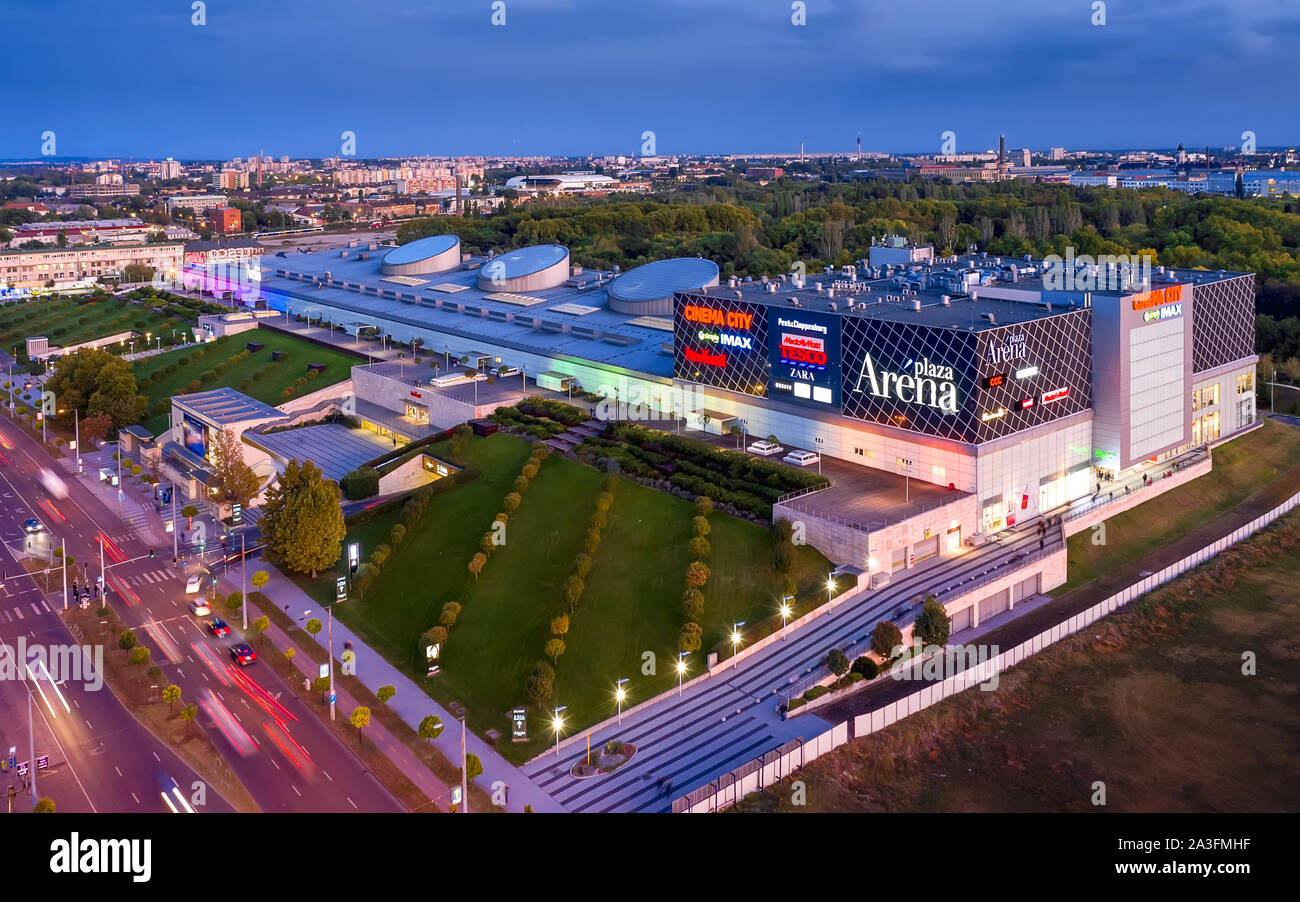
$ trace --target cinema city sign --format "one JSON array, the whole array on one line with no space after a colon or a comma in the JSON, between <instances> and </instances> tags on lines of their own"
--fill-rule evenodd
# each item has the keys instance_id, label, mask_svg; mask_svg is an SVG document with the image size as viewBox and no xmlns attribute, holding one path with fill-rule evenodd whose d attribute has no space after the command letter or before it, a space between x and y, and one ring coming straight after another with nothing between
<instances>
[{"instance_id":1,"label":"cinema city sign","mask_svg":"<svg viewBox=\"0 0 1300 902\"><path fill-rule=\"evenodd\" d=\"M954 371L951 366L937 365L930 362L928 358L921 358L915 362L910 372L898 372L878 369L870 353L865 353L854 392L864 392L864 385L869 387L869 393L875 397L923 405L950 415L958 413L958 395Z\"/></svg>"}]
</instances>

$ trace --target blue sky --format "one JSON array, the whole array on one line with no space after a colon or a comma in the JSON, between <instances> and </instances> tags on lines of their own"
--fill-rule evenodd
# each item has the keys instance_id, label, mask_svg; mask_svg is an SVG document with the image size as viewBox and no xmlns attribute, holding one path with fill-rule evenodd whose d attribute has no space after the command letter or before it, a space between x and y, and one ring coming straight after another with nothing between
<instances>
[{"instance_id":1,"label":"blue sky","mask_svg":"<svg viewBox=\"0 0 1300 902\"><path fill-rule=\"evenodd\" d=\"M356 155L636 153L649 129L660 152L771 152L849 150L860 132L864 150L937 151L942 131L955 131L960 150L992 148L1003 131L1011 147L1233 146L1251 129L1261 147L1300 143L1295 61L1300 57L1300 3L1295 0L1107 0L1105 26L1094 26L1091 0L806 0L806 26L793 25L790 0L505 0L506 25L492 26L492 0L206 0L206 26L191 25L191 0L1 0L11 77L0 91L0 158L35 158L45 130L55 131L59 156L226 157L254 154L337 155L343 130L356 133Z\"/></svg>"}]
</instances>

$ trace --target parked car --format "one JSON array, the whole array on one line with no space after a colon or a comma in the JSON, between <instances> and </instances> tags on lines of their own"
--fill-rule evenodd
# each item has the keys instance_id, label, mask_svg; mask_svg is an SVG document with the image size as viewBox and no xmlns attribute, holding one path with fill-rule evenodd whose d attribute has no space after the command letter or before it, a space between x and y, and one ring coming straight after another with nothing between
<instances>
[{"instance_id":1,"label":"parked car","mask_svg":"<svg viewBox=\"0 0 1300 902\"><path fill-rule=\"evenodd\" d=\"M783 461L796 466L805 467L819 462L820 458L818 454L808 451L797 451L791 452L784 457Z\"/></svg>"},{"instance_id":2,"label":"parked car","mask_svg":"<svg viewBox=\"0 0 1300 902\"><path fill-rule=\"evenodd\" d=\"M748 446L748 452L763 456L772 456L782 453L785 449L777 443L765 440L760 440L754 442Z\"/></svg>"}]
</instances>

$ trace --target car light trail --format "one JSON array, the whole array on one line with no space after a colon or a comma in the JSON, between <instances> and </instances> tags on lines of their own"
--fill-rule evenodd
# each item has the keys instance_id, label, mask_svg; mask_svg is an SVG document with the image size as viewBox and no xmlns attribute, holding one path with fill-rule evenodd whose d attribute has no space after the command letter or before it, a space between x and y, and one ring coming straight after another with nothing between
<instances>
[{"instance_id":1,"label":"car light trail","mask_svg":"<svg viewBox=\"0 0 1300 902\"><path fill-rule=\"evenodd\" d=\"M171 664L179 663L181 659L181 653L178 645L162 625L152 618L144 624L145 630L156 643Z\"/></svg>"},{"instance_id":2,"label":"car light trail","mask_svg":"<svg viewBox=\"0 0 1300 902\"><path fill-rule=\"evenodd\" d=\"M209 689L206 697L200 703L202 708L212 719L217 728L242 757L253 754L257 748L253 740L216 696L213 691Z\"/></svg>"},{"instance_id":3,"label":"car light trail","mask_svg":"<svg viewBox=\"0 0 1300 902\"><path fill-rule=\"evenodd\" d=\"M204 643L198 642L193 642L189 645L195 653L220 681L222 685L229 687L230 683L225 673L225 669L221 663Z\"/></svg>"},{"instance_id":4,"label":"car light trail","mask_svg":"<svg viewBox=\"0 0 1300 902\"><path fill-rule=\"evenodd\" d=\"M58 522L66 522L67 518L61 513L50 499L42 499L38 504L46 511Z\"/></svg>"},{"instance_id":5,"label":"car light trail","mask_svg":"<svg viewBox=\"0 0 1300 902\"><path fill-rule=\"evenodd\" d=\"M278 721L283 722L287 720L295 721L299 719L289 711L254 680L235 667L227 665L227 671L239 687Z\"/></svg>"}]
</instances>

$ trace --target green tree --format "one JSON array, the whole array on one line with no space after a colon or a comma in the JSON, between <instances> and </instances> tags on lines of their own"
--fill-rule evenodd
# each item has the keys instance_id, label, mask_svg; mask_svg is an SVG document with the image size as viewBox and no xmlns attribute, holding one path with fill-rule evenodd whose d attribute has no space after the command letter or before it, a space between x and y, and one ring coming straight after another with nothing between
<instances>
[{"instance_id":1,"label":"green tree","mask_svg":"<svg viewBox=\"0 0 1300 902\"><path fill-rule=\"evenodd\" d=\"M329 676L318 677L313 680L312 687L314 691L319 691L322 695L322 704L327 703L326 693L328 693L330 686L330 680Z\"/></svg>"},{"instance_id":2,"label":"green tree","mask_svg":"<svg viewBox=\"0 0 1300 902\"><path fill-rule=\"evenodd\" d=\"M568 614L562 614L551 620L550 627L551 633L556 636L562 636L566 635L570 627L570 623Z\"/></svg>"},{"instance_id":3,"label":"green tree","mask_svg":"<svg viewBox=\"0 0 1300 902\"><path fill-rule=\"evenodd\" d=\"M566 648L563 640L557 637L554 637L546 641L544 649L546 655L552 659L558 665L558 657L564 654Z\"/></svg>"},{"instance_id":4,"label":"green tree","mask_svg":"<svg viewBox=\"0 0 1300 902\"><path fill-rule=\"evenodd\" d=\"M242 592L237 590L230 593L226 599L226 606L233 611L238 611L242 606L244 601Z\"/></svg>"},{"instance_id":5,"label":"green tree","mask_svg":"<svg viewBox=\"0 0 1300 902\"><path fill-rule=\"evenodd\" d=\"M537 662L526 683L526 692L530 700L540 708L545 706L552 696L554 688L555 671L551 665L543 661Z\"/></svg>"},{"instance_id":6,"label":"green tree","mask_svg":"<svg viewBox=\"0 0 1300 902\"><path fill-rule=\"evenodd\" d=\"M221 500L246 506L260 489L260 480L243 458L242 442L232 429L223 429L210 447L209 460L220 487Z\"/></svg>"},{"instance_id":7,"label":"green tree","mask_svg":"<svg viewBox=\"0 0 1300 902\"><path fill-rule=\"evenodd\" d=\"M699 624L694 622L688 622L684 624L679 633L679 646L680 650L688 652L695 652L700 649L702 641L702 630Z\"/></svg>"},{"instance_id":8,"label":"green tree","mask_svg":"<svg viewBox=\"0 0 1300 902\"><path fill-rule=\"evenodd\" d=\"M358 738L360 743L362 737L362 730L369 725L371 717L371 713L369 708L364 706L358 706L353 711L350 717L350 724L354 727L358 729Z\"/></svg>"},{"instance_id":9,"label":"green tree","mask_svg":"<svg viewBox=\"0 0 1300 902\"><path fill-rule=\"evenodd\" d=\"M486 561L486 556L481 552L474 555L468 565L469 571L474 574L476 581Z\"/></svg>"},{"instance_id":10,"label":"green tree","mask_svg":"<svg viewBox=\"0 0 1300 902\"><path fill-rule=\"evenodd\" d=\"M104 350L86 348L64 355L56 362L54 370L46 382L45 388L57 397L58 408L68 413L78 411L82 418L106 416L114 427L121 428L138 422L147 411L147 398L140 393L129 363Z\"/></svg>"},{"instance_id":11,"label":"green tree","mask_svg":"<svg viewBox=\"0 0 1300 902\"><path fill-rule=\"evenodd\" d=\"M264 643L264 634L270 625L269 617L265 615L259 617L253 622L252 627L259 633L259 647Z\"/></svg>"},{"instance_id":12,"label":"green tree","mask_svg":"<svg viewBox=\"0 0 1300 902\"><path fill-rule=\"evenodd\" d=\"M314 618L307 620L305 626L305 630L314 637L323 630L323 624L321 620Z\"/></svg>"},{"instance_id":13,"label":"green tree","mask_svg":"<svg viewBox=\"0 0 1300 902\"><path fill-rule=\"evenodd\" d=\"M198 705L191 703L182 708L178 715L181 721L186 724L187 734L190 728L189 725L197 715L198 711Z\"/></svg>"},{"instance_id":14,"label":"green tree","mask_svg":"<svg viewBox=\"0 0 1300 902\"><path fill-rule=\"evenodd\" d=\"M174 704L181 699L181 689L178 685L170 684L163 688L161 695L163 701L169 703L169 708L174 709Z\"/></svg>"},{"instance_id":15,"label":"green tree","mask_svg":"<svg viewBox=\"0 0 1300 902\"><path fill-rule=\"evenodd\" d=\"M378 473L372 467L364 465L347 473L340 482L340 486L344 495L353 501L378 495L380 478Z\"/></svg>"},{"instance_id":16,"label":"green tree","mask_svg":"<svg viewBox=\"0 0 1300 902\"><path fill-rule=\"evenodd\" d=\"M53 800L47 797L40 797L32 810L33 813L56 813L56 806Z\"/></svg>"},{"instance_id":17,"label":"green tree","mask_svg":"<svg viewBox=\"0 0 1300 902\"><path fill-rule=\"evenodd\" d=\"M472 753L467 753L465 760L465 775L468 782L471 782L483 773L483 768L480 758Z\"/></svg>"},{"instance_id":18,"label":"green tree","mask_svg":"<svg viewBox=\"0 0 1300 902\"><path fill-rule=\"evenodd\" d=\"M850 662L844 651L838 648L833 648L827 654L825 664L837 677L842 677L850 669Z\"/></svg>"},{"instance_id":19,"label":"green tree","mask_svg":"<svg viewBox=\"0 0 1300 902\"><path fill-rule=\"evenodd\" d=\"M950 620L943 606L931 595L926 598L914 625L914 634L923 644L941 646L946 645L950 634Z\"/></svg>"},{"instance_id":20,"label":"green tree","mask_svg":"<svg viewBox=\"0 0 1300 902\"><path fill-rule=\"evenodd\" d=\"M294 671L293 664L293 659L296 655L296 649L289 647L285 649L284 654L289 666L289 676L292 677Z\"/></svg>"},{"instance_id":21,"label":"green tree","mask_svg":"<svg viewBox=\"0 0 1300 902\"><path fill-rule=\"evenodd\" d=\"M900 646L902 642L901 630L891 621L879 621L873 629L871 643L871 650L886 660L890 659L896 647Z\"/></svg>"},{"instance_id":22,"label":"green tree","mask_svg":"<svg viewBox=\"0 0 1300 902\"><path fill-rule=\"evenodd\" d=\"M309 573L314 580L319 571L331 567L338 561L346 529L340 504L340 494L337 484L324 478L319 468L311 460L301 464L295 459L290 461L276 483L268 489L259 525L264 538L264 555L268 561L285 565L293 572Z\"/></svg>"},{"instance_id":23,"label":"green tree","mask_svg":"<svg viewBox=\"0 0 1300 902\"><path fill-rule=\"evenodd\" d=\"M129 629L122 632L119 637L118 643L119 649L128 652L136 646L136 637L134 631Z\"/></svg>"},{"instance_id":24,"label":"green tree","mask_svg":"<svg viewBox=\"0 0 1300 902\"><path fill-rule=\"evenodd\" d=\"M147 646L136 645L129 652L128 662L133 666L138 668L147 663L151 656L151 651Z\"/></svg>"},{"instance_id":25,"label":"green tree","mask_svg":"<svg viewBox=\"0 0 1300 902\"><path fill-rule=\"evenodd\" d=\"M565 602L569 604L571 611L572 611L583 594L585 587L585 581L580 577L575 574L571 574L565 580L562 586L562 591Z\"/></svg>"},{"instance_id":26,"label":"green tree","mask_svg":"<svg viewBox=\"0 0 1300 902\"><path fill-rule=\"evenodd\" d=\"M269 575L267 571L263 570L257 570L250 579L251 584L254 588L259 590L265 586L269 581Z\"/></svg>"},{"instance_id":27,"label":"green tree","mask_svg":"<svg viewBox=\"0 0 1300 902\"><path fill-rule=\"evenodd\" d=\"M440 736L444 728L443 724L440 718L435 715L426 715L421 721L418 728L418 735L431 743Z\"/></svg>"},{"instance_id":28,"label":"green tree","mask_svg":"<svg viewBox=\"0 0 1300 902\"><path fill-rule=\"evenodd\" d=\"M395 686L391 685L380 686L376 691L376 696L379 703L386 704L395 696L396 692Z\"/></svg>"},{"instance_id":29,"label":"green tree","mask_svg":"<svg viewBox=\"0 0 1300 902\"><path fill-rule=\"evenodd\" d=\"M181 515L187 518L187 529L192 529L192 519L197 516L199 512L197 507L191 504L186 504L181 511Z\"/></svg>"},{"instance_id":30,"label":"green tree","mask_svg":"<svg viewBox=\"0 0 1300 902\"><path fill-rule=\"evenodd\" d=\"M686 578L686 583L689 588L702 588L708 580L710 573L709 567L700 561L694 561L687 567Z\"/></svg>"}]
</instances>

